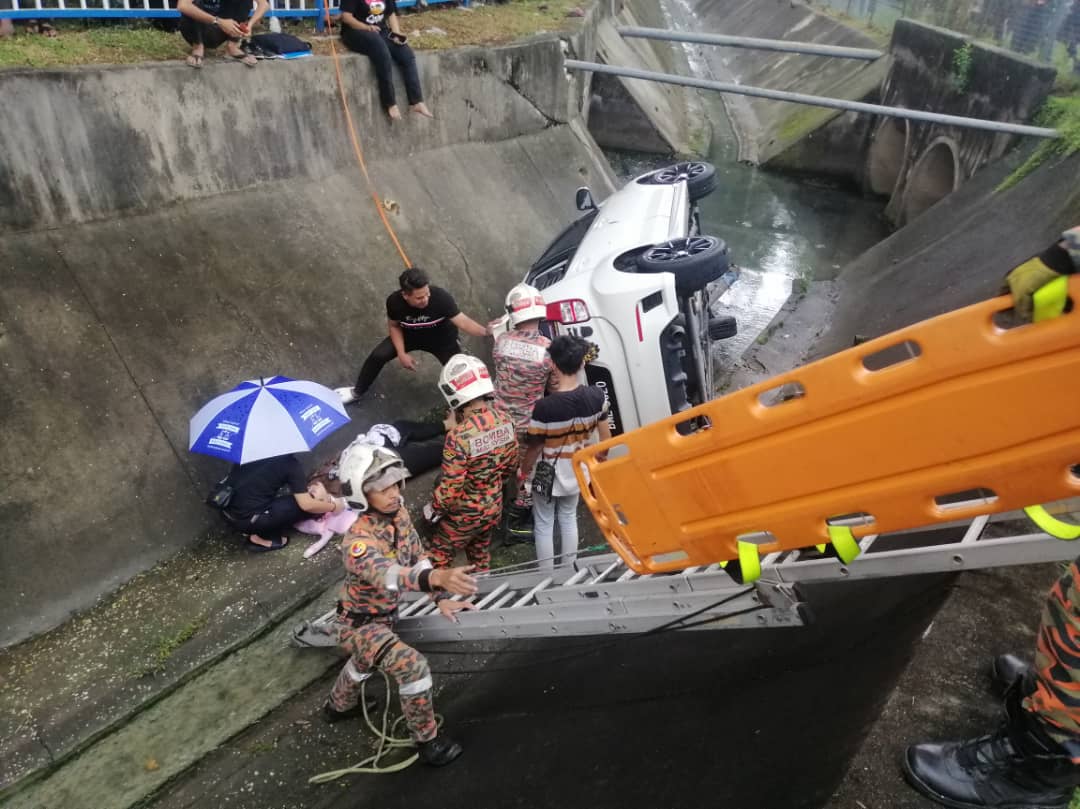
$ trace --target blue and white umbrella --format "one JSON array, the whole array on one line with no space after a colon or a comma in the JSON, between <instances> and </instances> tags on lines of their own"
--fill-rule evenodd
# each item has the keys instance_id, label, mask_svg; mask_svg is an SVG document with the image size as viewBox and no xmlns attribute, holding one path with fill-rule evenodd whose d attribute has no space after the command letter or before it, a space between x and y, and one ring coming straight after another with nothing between
<instances>
[{"instance_id":1,"label":"blue and white umbrella","mask_svg":"<svg viewBox=\"0 0 1080 809\"><path fill-rule=\"evenodd\" d=\"M333 390L313 382L275 376L271 378L245 381L229 392L216 397L198 411L189 423L189 450L238 463L246 463L261 459L310 450L327 436L349 421L339 397Z\"/></svg>"}]
</instances>

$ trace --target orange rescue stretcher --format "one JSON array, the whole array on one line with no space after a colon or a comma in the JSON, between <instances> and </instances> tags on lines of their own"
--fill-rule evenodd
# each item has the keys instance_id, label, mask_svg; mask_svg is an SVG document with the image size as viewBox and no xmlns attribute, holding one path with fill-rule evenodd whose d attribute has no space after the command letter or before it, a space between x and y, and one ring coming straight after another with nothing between
<instances>
[{"instance_id":1,"label":"orange rescue stretcher","mask_svg":"<svg viewBox=\"0 0 1080 809\"><path fill-rule=\"evenodd\" d=\"M859 554L858 538L1017 509L1080 494L1080 479L1070 469L1080 462L1080 311L1072 310L1046 321L1008 328L1012 300L1006 295L927 320L576 453L575 466L585 500L612 548L639 574L737 560L728 570L747 582L759 575L761 554L827 545L846 563ZM1069 278L1069 299L1080 302L1080 275ZM1028 511L1044 529L1050 517L1037 506Z\"/></svg>"}]
</instances>

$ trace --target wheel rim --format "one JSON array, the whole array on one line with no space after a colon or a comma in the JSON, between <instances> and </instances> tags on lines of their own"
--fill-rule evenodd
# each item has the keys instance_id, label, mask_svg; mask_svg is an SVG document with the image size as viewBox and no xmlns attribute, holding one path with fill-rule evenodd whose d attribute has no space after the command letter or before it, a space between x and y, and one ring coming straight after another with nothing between
<instances>
[{"instance_id":1,"label":"wheel rim","mask_svg":"<svg viewBox=\"0 0 1080 809\"><path fill-rule=\"evenodd\" d=\"M676 262L692 256L706 252L716 246L718 240L707 236L698 236L684 239L673 240L653 247L646 251L645 255L650 261L667 262Z\"/></svg>"},{"instance_id":2,"label":"wheel rim","mask_svg":"<svg viewBox=\"0 0 1080 809\"><path fill-rule=\"evenodd\" d=\"M706 168L704 163L698 162L688 162L686 163L680 163L657 171L656 176L657 181L664 184L673 184L681 180L691 180L704 174Z\"/></svg>"}]
</instances>

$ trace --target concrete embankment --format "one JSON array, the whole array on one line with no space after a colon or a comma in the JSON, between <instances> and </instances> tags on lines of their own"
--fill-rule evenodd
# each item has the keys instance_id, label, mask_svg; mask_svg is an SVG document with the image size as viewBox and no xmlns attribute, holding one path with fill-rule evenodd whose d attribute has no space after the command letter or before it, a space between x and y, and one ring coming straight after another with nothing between
<instances>
[{"instance_id":1,"label":"concrete embankment","mask_svg":"<svg viewBox=\"0 0 1080 809\"><path fill-rule=\"evenodd\" d=\"M0 161L0 391L4 452L0 505L5 535L0 563L0 646L47 629L132 576L196 540L217 525L201 501L221 464L186 453L188 417L206 400L243 379L280 373L339 385L352 379L365 353L384 333L383 301L402 266L356 168L330 59L316 58L244 70L218 63L196 72L179 65L7 73L0 76L5 151ZM380 110L367 59L343 57L344 85L380 199L413 264L427 268L477 320L498 313L502 296L559 228L574 217L573 189L589 182L604 196L610 187L607 167L579 119L584 80L567 78L561 66L563 43L553 35L515 46L420 55L421 73L437 119L410 118L392 129ZM375 397L357 412L358 427L378 418L422 413L437 403L433 361L417 379L388 368ZM591 13L569 50L585 57L595 20ZM357 431L353 428L327 443L328 454Z\"/></svg>"},{"instance_id":2,"label":"concrete embankment","mask_svg":"<svg viewBox=\"0 0 1080 809\"><path fill-rule=\"evenodd\" d=\"M702 45L705 59L716 80L851 100L866 100L875 96L888 69L888 58L869 62L757 50L716 49ZM688 6L705 31L759 38L799 41L858 48L879 48L879 44L863 33L845 26L797 1L763 4L755 0L689 0ZM725 95L725 105L739 141L739 159L755 163L764 163L842 114L838 111L754 98ZM818 160L817 170L822 173L850 173L849 153L862 135L862 129L855 121L843 128L849 134L838 138L828 152L829 160Z\"/></svg>"}]
</instances>

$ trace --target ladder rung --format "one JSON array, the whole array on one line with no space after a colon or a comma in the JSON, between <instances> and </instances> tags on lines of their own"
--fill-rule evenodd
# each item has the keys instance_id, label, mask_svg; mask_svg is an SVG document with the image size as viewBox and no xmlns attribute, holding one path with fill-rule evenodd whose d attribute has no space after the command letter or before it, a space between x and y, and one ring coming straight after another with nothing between
<instances>
[{"instance_id":1,"label":"ladder rung","mask_svg":"<svg viewBox=\"0 0 1080 809\"><path fill-rule=\"evenodd\" d=\"M596 584L607 578L618 566L622 564L621 560L617 560L613 562L599 574L588 582L591 585Z\"/></svg>"},{"instance_id":2,"label":"ladder rung","mask_svg":"<svg viewBox=\"0 0 1080 809\"><path fill-rule=\"evenodd\" d=\"M431 601L431 595L426 594L414 601L407 606L399 613L399 617L408 617L414 614L430 601Z\"/></svg>"},{"instance_id":3,"label":"ladder rung","mask_svg":"<svg viewBox=\"0 0 1080 809\"><path fill-rule=\"evenodd\" d=\"M580 583L590 575L591 575L591 571L586 567L576 572L571 578L564 582L562 586L572 586Z\"/></svg>"},{"instance_id":4,"label":"ladder rung","mask_svg":"<svg viewBox=\"0 0 1080 809\"><path fill-rule=\"evenodd\" d=\"M486 595L483 599L476 604L476 609L481 610L509 589L509 583L503 583L490 593Z\"/></svg>"},{"instance_id":5,"label":"ladder rung","mask_svg":"<svg viewBox=\"0 0 1080 809\"><path fill-rule=\"evenodd\" d=\"M985 527L989 520L989 515L981 515L973 520L961 541L961 544L968 544L977 541L980 537Z\"/></svg>"},{"instance_id":6,"label":"ladder rung","mask_svg":"<svg viewBox=\"0 0 1080 809\"><path fill-rule=\"evenodd\" d=\"M547 577L510 606L512 609L521 607L534 598L536 594L542 590L547 588L553 581L552 577Z\"/></svg>"},{"instance_id":7,"label":"ladder rung","mask_svg":"<svg viewBox=\"0 0 1080 809\"><path fill-rule=\"evenodd\" d=\"M492 606L489 611L501 609L505 604L513 599L517 593L517 591L509 591L504 595L494 604Z\"/></svg>"}]
</instances>

